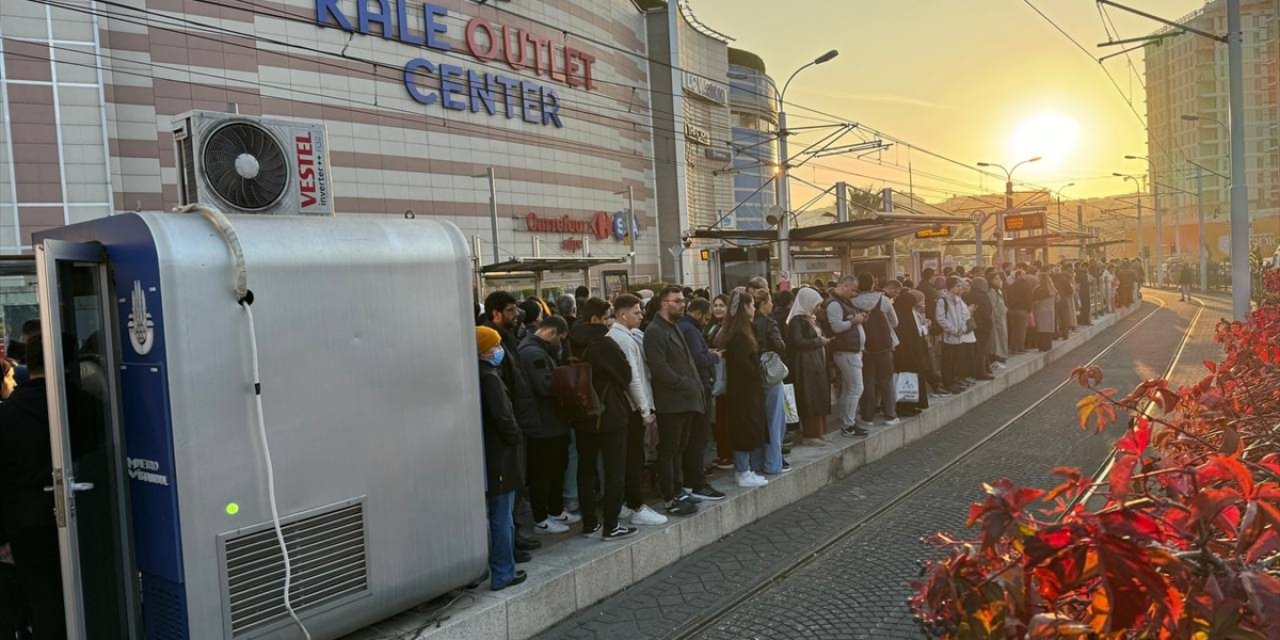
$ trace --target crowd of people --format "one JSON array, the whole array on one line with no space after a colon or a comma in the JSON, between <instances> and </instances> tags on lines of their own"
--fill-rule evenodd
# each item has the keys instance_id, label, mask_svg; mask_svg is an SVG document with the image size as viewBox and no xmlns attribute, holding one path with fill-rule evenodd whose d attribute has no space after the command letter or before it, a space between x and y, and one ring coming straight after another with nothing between
<instances>
[{"instance_id":1,"label":"crowd of people","mask_svg":"<svg viewBox=\"0 0 1280 640\"><path fill-rule=\"evenodd\" d=\"M585 287L551 301L494 290L477 307L476 335L487 469L487 494L491 548L490 587L497 591L526 579L517 566L542 544L516 526L520 500L527 499L535 534L563 534L573 530L611 542L634 535L638 528L697 513L701 503L726 497L709 482L717 469L732 470L736 485L753 489L792 469L786 458L793 446L825 447L828 431L863 438L877 422L889 426L929 408L929 399L959 394L992 376L1011 356L1035 349L1046 351L1081 325L1090 325L1095 311L1133 304L1143 283L1141 267L1122 261L1006 264L1001 267L924 269L917 283L908 278L880 281L868 272L773 293L763 277L720 295L678 286L620 294L610 300L591 297ZM661 501L649 506L641 489L647 474Z\"/></svg>"}]
</instances>

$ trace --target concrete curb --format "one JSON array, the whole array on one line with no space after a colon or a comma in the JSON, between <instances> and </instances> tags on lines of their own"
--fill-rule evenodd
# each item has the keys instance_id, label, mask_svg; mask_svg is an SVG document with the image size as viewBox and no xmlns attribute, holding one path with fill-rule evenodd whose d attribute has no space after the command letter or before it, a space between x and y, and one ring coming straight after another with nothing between
<instances>
[{"instance_id":1,"label":"concrete curb","mask_svg":"<svg viewBox=\"0 0 1280 640\"><path fill-rule=\"evenodd\" d=\"M768 486L746 490L722 481L716 485L729 496L719 503L702 503L702 510L689 518L675 518L662 527L641 527L641 534L624 542L611 543L576 537L535 553L531 562L521 566L530 576L524 584L495 593L483 587L467 594L475 600L467 607L445 612L449 617L443 624L413 636L418 640L522 640L533 636L566 617L632 585L725 536L850 474L851 472L937 430L1067 354L1138 309L1138 304L1095 321L1046 353L1032 353L1010 358L1007 369L996 373L996 379L951 398L931 400L931 409L891 427L877 426L867 438L855 440L830 434L827 447L798 447L788 458L794 469L785 475L771 477ZM407 614L348 636L344 640L369 640L411 632L427 622L429 615Z\"/></svg>"}]
</instances>

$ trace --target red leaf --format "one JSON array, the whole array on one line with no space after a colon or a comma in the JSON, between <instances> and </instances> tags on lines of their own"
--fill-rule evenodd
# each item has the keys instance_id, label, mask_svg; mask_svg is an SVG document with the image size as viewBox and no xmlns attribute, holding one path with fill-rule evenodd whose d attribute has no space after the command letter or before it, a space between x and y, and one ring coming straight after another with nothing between
<instances>
[{"instance_id":1,"label":"red leaf","mask_svg":"<svg viewBox=\"0 0 1280 640\"><path fill-rule=\"evenodd\" d=\"M1240 488L1243 495L1252 496L1254 492L1254 481L1252 475L1242 462L1234 458L1220 455L1215 455L1197 471L1197 476L1203 485L1222 480L1233 480Z\"/></svg>"},{"instance_id":2,"label":"red leaf","mask_svg":"<svg viewBox=\"0 0 1280 640\"><path fill-rule=\"evenodd\" d=\"M1130 482L1135 467L1138 461L1138 455L1123 455L1116 458L1112 466L1108 479L1112 501L1122 502L1128 494Z\"/></svg>"},{"instance_id":3,"label":"red leaf","mask_svg":"<svg viewBox=\"0 0 1280 640\"><path fill-rule=\"evenodd\" d=\"M1222 441L1219 452L1229 456L1235 457L1243 450L1241 437L1238 432L1229 427L1224 427Z\"/></svg>"},{"instance_id":4,"label":"red leaf","mask_svg":"<svg viewBox=\"0 0 1280 640\"><path fill-rule=\"evenodd\" d=\"M1151 427L1150 422L1144 418L1138 420L1135 426L1124 435L1115 445L1117 450L1121 452L1133 455L1138 455L1145 451L1150 442L1151 432Z\"/></svg>"},{"instance_id":5,"label":"red leaf","mask_svg":"<svg viewBox=\"0 0 1280 640\"><path fill-rule=\"evenodd\" d=\"M1216 373L1217 371L1217 367L1215 363L1211 361L1207 360L1203 362L1203 363L1206 368L1211 372Z\"/></svg>"}]
</instances>

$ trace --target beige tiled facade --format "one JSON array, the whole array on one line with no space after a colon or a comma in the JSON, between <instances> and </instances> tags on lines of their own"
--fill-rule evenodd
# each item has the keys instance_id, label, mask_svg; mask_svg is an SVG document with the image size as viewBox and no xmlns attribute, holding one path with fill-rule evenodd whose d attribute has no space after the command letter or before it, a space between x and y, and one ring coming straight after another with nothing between
<instances>
[{"instance_id":1,"label":"beige tiled facade","mask_svg":"<svg viewBox=\"0 0 1280 640\"><path fill-rule=\"evenodd\" d=\"M67 0L56 7L30 0L0 0L0 116L0 252L29 252L32 232L130 209L164 210L178 203L172 127L174 116L195 108L326 124L335 208L339 215L402 215L406 210L451 219L469 236L482 236L485 256L490 255L487 182L473 177L494 166L497 178L501 257L531 255L537 234L543 256L582 255L561 246L573 234L526 231L524 216L587 218L626 210L626 187L632 187L640 227L637 273L657 276L653 144L644 14L632 0L519 0L482 5L469 0L432 0L448 14L439 18L448 52L384 37L376 23L364 34L320 24L315 0L125 0L124 6ZM416 58L496 75L556 90L563 128L504 117L499 96L497 115L416 102L405 87L405 63ZM517 70L502 59L481 60L470 52L463 32L473 17L549 40L555 52L569 46L592 57L593 87L571 86L527 67ZM589 242L592 255L625 256L627 244L611 236ZM408 2L407 18L422 38L424 3ZM437 95L440 79L423 74L415 81L421 92ZM339 11L358 25L356 0L335 0ZM397 3L388 1L391 22L398 26Z\"/></svg>"},{"instance_id":2,"label":"beige tiled facade","mask_svg":"<svg viewBox=\"0 0 1280 640\"><path fill-rule=\"evenodd\" d=\"M1149 155L1154 161L1164 220L1164 256L1175 250L1174 229L1179 227L1184 255L1194 255L1197 215L1195 163L1202 166L1205 215L1210 225L1225 222L1229 216L1230 136L1225 127L1229 124L1227 46L1186 32L1145 48L1145 62ZM1266 255L1280 242L1276 224L1280 217L1280 0L1242 0L1245 131L1245 165L1253 240ZM1179 21L1210 33L1227 33L1225 0L1212 0L1203 8ZM1205 239L1214 258L1223 257L1229 242L1223 234ZM1200 116L1200 121L1182 120L1183 115Z\"/></svg>"}]
</instances>

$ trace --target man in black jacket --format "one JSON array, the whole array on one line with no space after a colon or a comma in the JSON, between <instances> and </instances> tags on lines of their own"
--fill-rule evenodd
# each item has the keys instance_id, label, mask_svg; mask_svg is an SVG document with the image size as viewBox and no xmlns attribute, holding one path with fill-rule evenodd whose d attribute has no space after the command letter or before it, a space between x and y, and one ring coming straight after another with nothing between
<instances>
[{"instance_id":1,"label":"man in black jacket","mask_svg":"<svg viewBox=\"0 0 1280 640\"><path fill-rule=\"evenodd\" d=\"M1014 273L1014 278L1005 291L1005 298L1008 309L1007 316L1009 350L1011 354L1020 354L1025 353L1027 329L1029 321L1028 317L1033 308L1032 292L1034 288L1026 278L1023 270L1019 270Z\"/></svg>"},{"instance_id":2,"label":"man in black jacket","mask_svg":"<svg viewBox=\"0 0 1280 640\"><path fill-rule=\"evenodd\" d=\"M697 511L696 499L684 492L680 479L682 463L694 422L706 409L702 382L686 341L675 324L684 313L685 300L679 287L667 287L657 295L658 313L645 331L644 348L646 362L649 368L659 431L657 470L658 488L666 504L667 512L676 515L689 515Z\"/></svg>"},{"instance_id":3,"label":"man in black jacket","mask_svg":"<svg viewBox=\"0 0 1280 640\"><path fill-rule=\"evenodd\" d=\"M618 522L626 471L626 432L631 411L627 390L631 381L632 371L624 353L615 341L608 337L607 318L610 304L600 298L588 298L580 309L580 319L569 332L570 354L591 366L592 385L604 408L599 416L576 421L573 425L578 458L577 479L582 518L582 532L585 537L602 530L597 520L595 490L598 484L596 459L602 459L604 487L601 506L603 521L602 540L614 540L633 535L637 528L621 526Z\"/></svg>"},{"instance_id":4,"label":"man in black jacket","mask_svg":"<svg viewBox=\"0 0 1280 640\"><path fill-rule=\"evenodd\" d=\"M536 330L528 334L520 344L519 355L533 394L537 400L539 416L538 427L533 430L523 430L526 439L529 499L533 513L535 533L550 534L567 532L570 524L579 522L581 517L565 511L563 495L565 473L568 463L569 426L561 416L551 385L552 372L558 365L563 342L568 336L568 326L563 317L547 316L542 319Z\"/></svg>"},{"instance_id":5,"label":"man in black jacket","mask_svg":"<svg viewBox=\"0 0 1280 640\"><path fill-rule=\"evenodd\" d=\"M517 422L523 432L538 432L541 428L541 421L536 398L533 392L518 353L519 343L516 332L520 325L517 301L509 292L499 290L490 293L485 299L484 321L482 325L495 330L501 338L505 356L498 368L503 381L507 388ZM520 532L517 525L516 545L522 552L540 548L541 543Z\"/></svg>"},{"instance_id":6,"label":"man in black jacket","mask_svg":"<svg viewBox=\"0 0 1280 640\"><path fill-rule=\"evenodd\" d=\"M490 587L496 591L522 582L527 578L526 573L515 569L515 525L512 515L517 490L523 483L523 437L516 421L507 388L499 372L506 355L499 333L490 327L476 327L476 338L479 363L479 383L486 468L486 493L489 539Z\"/></svg>"},{"instance_id":7,"label":"man in black jacket","mask_svg":"<svg viewBox=\"0 0 1280 640\"><path fill-rule=\"evenodd\" d=\"M677 320L676 325L688 346L702 384L705 411L697 415L691 428L688 442L682 457L682 488L689 488L694 498L700 500L722 500L726 495L707 484L703 473L703 468L706 445L710 430L710 416L713 405L711 389L714 382L716 365L720 359L718 354L709 350L702 332L705 320L710 314L711 303L702 297L689 301L687 311Z\"/></svg>"}]
</instances>

